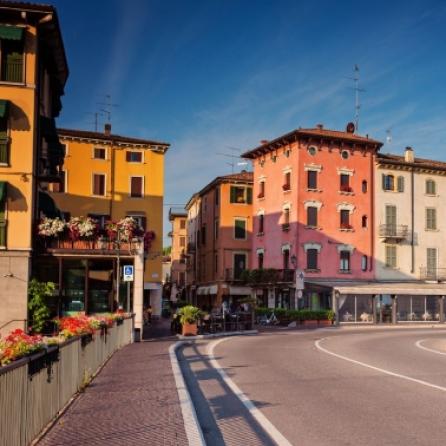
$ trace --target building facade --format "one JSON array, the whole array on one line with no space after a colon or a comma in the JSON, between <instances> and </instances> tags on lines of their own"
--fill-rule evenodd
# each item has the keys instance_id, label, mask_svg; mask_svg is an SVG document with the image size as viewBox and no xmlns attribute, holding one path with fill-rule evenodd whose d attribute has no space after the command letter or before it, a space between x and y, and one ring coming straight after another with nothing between
<instances>
[{"instance_id":1,"label":"building facade","mask_svg":"<svg viewBox=\"0 0 446 446\"><path fill-rule=\"evenodd\" d=\"M200 306L208 309L219 308L224 300L235 304L238 300L251 296L251 288L244 283L242 275L243 271L250 268L252 223L252 172L244 172L218 177L210 183L191 199L186 207L191 222L188 226L188 239L189 243L187 251L188 269L194 269L192 274L187 273L188 281L189 297L191 301Z\"/></svg>"},{"instance_id":2,"label":"building facade","mask_svg":"<svg viewBox=\"0 0 446 446\"><path fill-rule=\"evenodd\" d=\"M184 300L186 296L185 288L186 284L186 257L185 257L187 246L187 213L185 210L177 209L170 209L169 214L169 220L171 223L172 228L170 233L171 239L171 253L170 282L171 286L170 291L170 300L175 301L179 299Z\"/></svg>"},{"instance_id":3,"label":"building facade","mask_svg":"<svg viewBox=\"0 0 446 446\"><path fill-rule=\"evenodd\" d=\"M106 226L109 221L116 222L130 216L143 231L153 231L154 235L149 248L143 252L140 245L105 243L99 240L99 244L58 246L50 252L45 250L47 264L40 262L40 270L46 265L47 272L52 269L47 266L58 262L60 291L63 308L67 311L83 311L90 312L111 311L117 304L136 312L136 326L142 325L142 309L150 303L154 315L161 314L162 284L162 235L164 155L169 145L161 142L133 138L112 134L110 125L106 124L104 133L65 129L57 129L66 150L62 184L51 186L51 196L67 222L72 217L90 217L96 220L106 240ZM134 281L130 284L122 283L122 269L124 265L133 265L135 269Z\"/></svg>"},{"instance_id":4,"label":"building facade","mask_svg":"<svg viewBox=\"0 0 446 446\"><path fill-rule=\"evenodd\" d=\"M35 224L42 210L53 207L51 200L44 192L48 184L61 181L60 171L63 160L63 151L56 132L55 120L61 109L61 98L68 75L68 68L56 10L52 6L0 1L0 290L0 328L9 331L15 327L23 327L27 318L28 285L32 272L32 258L35 246Z\"/></svg>"},{"instance_id":5,"label":"building facade","mask_svg":"<svg viewBox=\"0 0 446 446\"><path fill-rule=\"evenodd\" d=\"M263 141L261 145L242 155L252 160L254 168L254 185L252 263L257 270L275 269L275 277L257 277L256 292L260 304L272 307L320 309L335 307L335 286L342 282L369 281L374 279L374 208L373 203L374 159L382 143L354 133L354 126L349 125L345 131L326 130L321 125L311 129L298 129L271 141ZM304 289L296 291L296 270L305 274Z\"/></svg>"}]
</instances>

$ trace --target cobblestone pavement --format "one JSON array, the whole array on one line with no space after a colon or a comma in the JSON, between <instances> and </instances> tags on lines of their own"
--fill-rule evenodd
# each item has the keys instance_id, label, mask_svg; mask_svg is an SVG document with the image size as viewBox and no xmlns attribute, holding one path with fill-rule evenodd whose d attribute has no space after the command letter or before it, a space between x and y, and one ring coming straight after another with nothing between
<instances>
[{"instance_id":1,"label":"cobblestone pavement","mask_svg":"<svg viewBox=\"0 0 446 446\"><path fill-rule=\"evenodd\" d=\"M187 446L187 440L177 393L169 359L168 349L175 338L159 337L169 333L169 321L155 322L145 333L146 337L153 337L148 341L129 345L116 352L85 392L81 394L38 444L39 446L72 445L124 445Z\"/></svg>"}]
</instances>

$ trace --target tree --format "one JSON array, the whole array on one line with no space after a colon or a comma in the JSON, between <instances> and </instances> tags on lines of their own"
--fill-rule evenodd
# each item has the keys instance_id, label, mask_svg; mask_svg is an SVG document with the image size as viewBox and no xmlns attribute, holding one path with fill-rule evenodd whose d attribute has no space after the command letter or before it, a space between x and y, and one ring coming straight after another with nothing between
<instances>
[{"instance_id":1,"label":"tree","mask_svg":"<svg viewBox=\"0 0 446 446\"><path fill-rule=\"evenodd\" d=\"M29 285L28 292L29 297L28 308L30 315L30 319L32 326L33 332L41 332L44 327L45 323L50 317L50 312L46 302L46 298L52 296L55 289L55 284L52 282L40 282L35 279L32 279Z\"/></svg>"}]
</instances>

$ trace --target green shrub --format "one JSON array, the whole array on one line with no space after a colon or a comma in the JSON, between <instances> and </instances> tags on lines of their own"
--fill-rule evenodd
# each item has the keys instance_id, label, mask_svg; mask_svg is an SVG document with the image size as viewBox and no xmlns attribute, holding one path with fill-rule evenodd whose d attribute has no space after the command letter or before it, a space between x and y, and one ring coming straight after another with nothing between
<instances>
[{"instance_id":1,"label":"green shrub","mask_svg":"<svg viewBox=\"0 0 446 446\"><path fill-rule=\"evenodd\" d=\"M40 333L44 327L45 323L50 319L50 312L45 299L53 295L55 288L55 284L52 282L40 282L33 278L29 284L28 290L29 300L28 304L29 316L33 332Z\"/></svg>"}]
</instances>

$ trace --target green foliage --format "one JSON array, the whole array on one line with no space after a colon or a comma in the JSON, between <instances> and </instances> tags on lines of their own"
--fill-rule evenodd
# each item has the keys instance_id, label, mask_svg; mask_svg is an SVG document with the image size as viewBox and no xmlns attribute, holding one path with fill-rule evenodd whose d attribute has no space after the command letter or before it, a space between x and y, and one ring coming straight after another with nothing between
<instances>
[{"instance_id":1,"label":"green foliage","mask_svg":"<svg viewBox=\"0 0 446 446\"><path fill-rule=\"evenodd\" d=\"M28 293L29 296L28 309L30 313L30 319L33 331L39 333L43 328L46 321L49 320L50 312L46 303L46 298L52 296L55 289L55 286L53 282L40 282L33 278L29 284Z\"/></svg>"},{"instance_id":2,"label":"green foliage","mask_svg":"<svg viewBox=\"0 0 446 446\"><path fill-rule=\"evenodd\" d=\"M178 311L178 315L180 316L180 323L183 324L187 323L191 324L195 323L203 316L203 312L198 308L194 306L190 305L187 305L183 307Z\"/></svg>"},{"instance_id":3,"label":"green foliage","mask_svg":"<svg viewBox=\"0 0 446 446\"><path fill-rule=\"evenodd\" d=\"M279 321L297 321L299 322L307 320L334 320L336 314L331 310L310 310L306 309L300 310L288 310L280 308L275 308L274 312ZM255 310L257 316L268 316L272 313L273 309L260 307Z\"/></svg>"},{"instance_id":4,"label":"green foliage","mask_svg":"<svg viewBox=\"0 0 446 446\"><path fill-rule=\"evenodd\" d=\"M280 270L272 268L265 269L261 269L245 270L241 273L240 279L246 283L254 284L271 283L277 283L280 279Z\"/></svg>"},{"instance_id":5,"label":"green foliage","mask_svg":"<svg viewBox=\"0 0 446 446\"><path fill-rule=\"evenodd\" d=\"M171 252L172 247L170 246L166 246L168 247L163 247L163 256L168 256L172 253Z\"/></svg>"}]
</instances>

